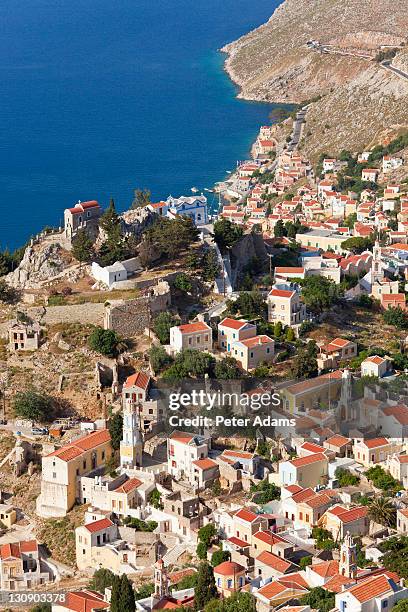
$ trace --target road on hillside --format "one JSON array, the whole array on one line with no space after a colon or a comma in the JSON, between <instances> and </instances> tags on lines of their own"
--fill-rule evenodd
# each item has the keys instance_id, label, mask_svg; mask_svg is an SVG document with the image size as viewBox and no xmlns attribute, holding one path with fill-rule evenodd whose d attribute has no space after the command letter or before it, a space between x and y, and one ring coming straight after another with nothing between
<instances>
[{"instance_id":1,"label":"road on hillside","mask_svg":"<svg viewBox=\"0 0 408 612\"><path fill-rule=\"evenodd\" d=\"M401 70L392 66L390 60L388 60L381 63L381 66L386 69L390 71L407 80L408 80L408 73Z\"/></svg>"}]
</instances>

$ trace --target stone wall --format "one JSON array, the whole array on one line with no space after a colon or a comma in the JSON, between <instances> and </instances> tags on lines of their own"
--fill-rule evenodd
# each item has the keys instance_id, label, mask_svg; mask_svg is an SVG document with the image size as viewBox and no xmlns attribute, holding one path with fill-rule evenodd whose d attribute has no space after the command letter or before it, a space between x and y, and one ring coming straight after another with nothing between
<instances>
[{"instance_id":1,"label":"stone wall","mask_svg":"<svg viewBox=\"0 0 408 612\"><path fill-rule=\"evenodd\" d=\"M120 335L124 337L133 337L139 334L143 334L145 329L150 326L151 321L155 315L168 309L171 304L171 297L170 288L167 282L163 281L157 284L152 290L141 296L132 300L107 303L105 307L104 325L105 329L111 329L115 331Z\"/></svg>"}]
</instances>

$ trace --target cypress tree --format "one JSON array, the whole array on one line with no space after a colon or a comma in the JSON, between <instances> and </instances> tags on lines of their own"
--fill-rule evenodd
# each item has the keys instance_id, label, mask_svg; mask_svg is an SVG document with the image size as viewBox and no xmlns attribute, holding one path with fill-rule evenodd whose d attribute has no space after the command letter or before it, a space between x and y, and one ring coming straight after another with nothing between
<instances>
[{"instance_id":1,"label":"cypress tree","mask_svg":"<svg viewBox=\"0 0 408 612\"><path fill-rule=\"evenodd\" d=\"M120 580L120 587L119 608L119 612L135 612L136 607L135 604L135 594L131 583L126 575L127 574L123 574Z\"/></svg>"},{"instance_id":2,"label":"cypress tree","mask_svg":"<svg viewBox=\"0 0 408 612\"><path fill-rule=\"evenodd\" d=\"M195 597L194 601L196 610L203 610L206 604L211 600L217 597L218 595L214 577L213 568L207 563L205 562L200 564L197 579L197 584L195 590Z\"/></svg>"},{"instance_id":3,"label":"cypress tree","mask_svg":"<svg viewBox=\"0 0 408 612\"><path fill-rule=\"evenodd\" d=\"M111 597L110 612L121 612L120 604L119 599L120 601L121 585L121 579L115 575L112 584Z\"/></svg>"}]
</instances>

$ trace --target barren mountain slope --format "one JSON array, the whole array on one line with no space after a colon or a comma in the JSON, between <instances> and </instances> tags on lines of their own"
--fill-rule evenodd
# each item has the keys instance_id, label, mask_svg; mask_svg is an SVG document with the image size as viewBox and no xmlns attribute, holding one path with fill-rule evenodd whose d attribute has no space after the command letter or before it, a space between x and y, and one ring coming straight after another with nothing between
<instances>
[{"instance_id":1,"label":"barren mountain slope","mask_svg":"<svg viewBox=\"0 0 408 612\"><path fill-rule=\"evenodd\" d=\"M224 48L229 55L225 66L233 80L241 86L241 97L278 102L299 102L320 95L325 97L311 109L308 120L312 135L304 147L313 157L323 150L329 149L333 154L343 147L358 149L367 145L382 134L385 128L399 129L407 121L408 81L386 71L372 60L338 53L365 54L375 56L381 45L398 45L404 42L408 28L408 2L404 0L285 0L266 24ZM332 49L335 53L322 54L305 46L308 40L316 40ZM396 66L400 60L405 66L408 58L404 49L394 60Z\"/></svg>"}]
</instances>

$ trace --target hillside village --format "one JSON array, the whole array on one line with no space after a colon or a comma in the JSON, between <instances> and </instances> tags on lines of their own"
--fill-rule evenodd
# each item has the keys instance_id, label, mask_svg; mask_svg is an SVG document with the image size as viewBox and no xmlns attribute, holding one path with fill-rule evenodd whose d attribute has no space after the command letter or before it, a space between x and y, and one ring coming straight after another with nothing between
<instances>
[{"instance_id":1,"label":"hillside village","mask_svg":"<svg viewBox=\"0 0 408 612\"><path fill-rule=\"evenodd\" d=\"M63 593L44 608L59 611L194 609L207 611L364 612L389 609L406 610L408 595L408 439L408 307L408 134L404 131L368 150L324 154L314 165L297 148L307 126L307 105L280 127L288 136L278 140L274 126L262 126L251 155L218 187L220 207L214 211L203 193L152 202L147 191L137 191L131 210L118 214L113 200L104 208L96 201L78 202L64 211L64 227L45 229L19 253L0 253L0 592Z\"/></svg>"}]
</instances>

